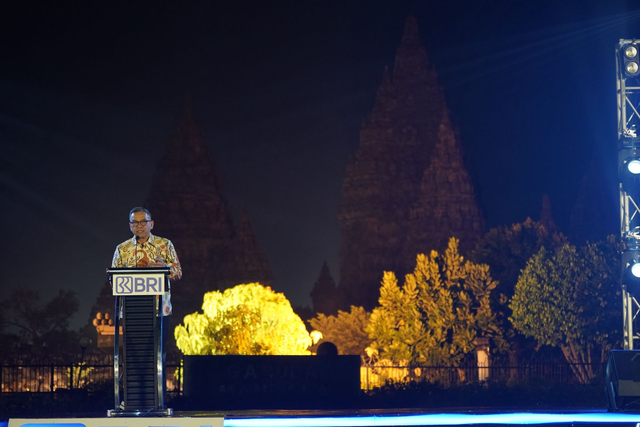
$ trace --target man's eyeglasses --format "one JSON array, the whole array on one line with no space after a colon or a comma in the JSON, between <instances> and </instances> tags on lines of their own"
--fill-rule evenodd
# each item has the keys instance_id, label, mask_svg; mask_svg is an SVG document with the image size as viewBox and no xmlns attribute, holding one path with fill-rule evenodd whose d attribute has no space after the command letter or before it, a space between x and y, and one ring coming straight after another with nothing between
<instances>
[{"instance_id":1,"label":"man's eyeglasses","mask_svg":"<svg viewBox=\"0 0 640 427\"><path fill-rule=\"evenodd\" d=\"M139 225L144 226L146 226L149 221L145 220L142 221L138 221L134 220L129 222L131 225L135 227Z\"/></svg>"}]
</instances>

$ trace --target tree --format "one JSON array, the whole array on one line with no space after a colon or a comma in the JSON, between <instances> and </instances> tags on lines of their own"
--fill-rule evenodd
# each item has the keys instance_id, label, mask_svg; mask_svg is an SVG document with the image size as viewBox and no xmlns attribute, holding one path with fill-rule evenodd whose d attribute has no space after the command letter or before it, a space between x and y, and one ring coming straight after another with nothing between
<instances>
[{"instance_id":1,"label":"tree","mask_svg":"<svg viewBox=\"0 0 640 427\"><path fill-rule=\"evenodd\" d=\"M373 342L371 347L383 358L392 360L398 363L459 366L465 357L476 349L475 339L479 337L487 337L493 341L493 348L503 348L502 332L498 326L490 305L490 296L497 283L491 278L488 266L465 261L458 253L458 240L452 237L443 256L433 250L428 258L425 254L418 255L414 273L406 275L404 286L400 288L394 272L384 272L380 293L379 306L373 310L367 330Z\"/></svg>"},{"instance_id":2,"label":"tree","mask_svg":"<svg viewBox=\"0 0 640 427\"><path fill-rule=\"evenodd\" d=\"M1 321L2 329L15 327L22 342L36 352L45 348L49 356L76 350L78 339L77 334L69 330L69 323L72 317L77 311L79 307L79 302L74 291L60 290L57 295L44 305L40 304L40 296L37 291L26 289L14 289L7 300L0 302L5 309Z\"/></svg>"},{"instance_id":3,"label":"tree","mask_svg":"<svg viewBox=\"0 0 640 427\"><path fill-rule=\"evenodd\" d=\"M312 343L303 322L294 312L289 302L283 294L274 292L269 288L256 283L238 285L223 292L216 291L205 293L202 313L194 313L184 317L184 325L178 325L174 332L178 348L186 355L300 355L309 354L308 349Z\"/></svg>"},{"instance_id":4,"label":"tree","mask_svg":"<svg viewBox=\"0 0 640 427\"><path fill-rule=\"evenodd\" d=\"M511 299L521 270L525 267L530 258L537 253L543 247L550 249L560 247L568 242L563 234L555 232L549 232L544 226L528 218L522 223L516 223L509 226L501 226L493 228L481 237L470 257L473 262L487 264L491 267L491 275L498 283L492 297L505 301Z\"/></svg>"},{"instance_id":5,"label":"tree","mask_svg":"<svg viewBox=\"0 0 640 427\"><path fill-rule=\"evenodd\" d=\"M331 342L337 346L339 354L356 355L365 355L365 348L369 345L370 339L365 329L370 317L370 313L366 312L363 307L351 306L349 312L339 310L337 316L332 315L328 316L321 313L309 321L312 328L322 333L323 340Z\"/></svg>"},{"instance_id":6,"label":"tree","mask_svg":"<svg viewBox=\"0 0 640 427\"><path fill-rule=\"evenodd\" d=\"M611 235L606 241L587 245L580 248L567 244L555 250L542 249L528 262L517 283L514 296L510 305L513 311L511 322L524 335L532 337L541 345L559 347L580 382L587 383L595 379L595 373L590 364L604 362L608 350L621 343L621 291L619 283L620 266L618 244Z\"/></svg>"},{"instance_id":7,"label":"tree","mask_svg":"<svg viewBox=\"0 0 640 427\"><path fill-rule=\"evenodd\" d=\"M524 269L529 259L543 247L552 250L567 243L567 239L563 234L556 232L551 232L540 223L527 218L523 223L515 223L510 226L501 226L493 228L481 237L470 257L473 262L490 265L491 275L498 283L492 294L492 308L496 315L496 319L503 330L509 346L509 358L512 366L518 365L519 359L525 349L534 347L534 343L517 333L509 320L511 313L509 303L513 295L521 270Z\"/></svg>"}]
</instances>

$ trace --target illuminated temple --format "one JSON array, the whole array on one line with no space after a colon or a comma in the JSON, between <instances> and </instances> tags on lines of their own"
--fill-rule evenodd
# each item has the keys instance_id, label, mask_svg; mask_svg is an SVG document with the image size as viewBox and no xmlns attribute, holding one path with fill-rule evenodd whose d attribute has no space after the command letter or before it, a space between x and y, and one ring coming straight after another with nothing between
<instances>
[{"instance_id":1,"label":"illuminated temple","mask_svg":"<svg viewBox=\"0 0 640 427\"><path fill-rule=\"evenodd\" d=\"M450 120L443 90L434 67L429 64L425 50L421 42L415 19L409 18L406 23L404 35L396 56L393 71L385 70L382 83L378 90L373 109L361 127L359 146L348 162L342 189L342 200L339 212L341 236L339 289L343 308L353 305L363 305L367 310L376 305L383 271L395 271L400 277L414 268L416 254L444 249L450 237L454 236L460 240L460 247L463 254L471 248L484 230L484 219L477 203L471 178L465 166L459 138Z\"/></svg>"}]
</instances>

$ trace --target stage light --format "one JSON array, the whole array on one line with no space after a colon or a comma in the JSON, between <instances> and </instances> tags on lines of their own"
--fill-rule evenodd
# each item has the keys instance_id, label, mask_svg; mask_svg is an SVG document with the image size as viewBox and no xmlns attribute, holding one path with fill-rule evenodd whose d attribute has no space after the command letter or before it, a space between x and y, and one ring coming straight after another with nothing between
<instances>
[{"instance_id":1,"label":"stage light","mask_svg":"<svg viewBox=\"0 0 640 427\"><path fill-rule=\"evenodd\" d=\"M623 283L627 288L628 292L633 295L637 295L640 294L640 227L635 227L635 228L627 232L624 238L624 242L625 248L622 255L622 277Z\"/></svg>"},{"instance_id":2,"label":"stage light","mask_svg":"<svg viewBox=\"0 0 640 427\"><path fill-rule=\"evenodd\" d=\"M640 174L640 160L636 159L632 159L626 164L628 171L633 174L636 175Z\"/></svg>"},{"instance_id":3,"label":"stage light","mask_svg":"<svg viewBox=\"0 0 640 427\"><path fill-rule=\"evenodd\" d=\"M638 45L634 43L630 43L623 46L622 51L623 53L622 58L623 68L627 76L634 77L638 76L640 73L640 63L639 61L640 57L638 47Z\"/></svg>"},{"instance_id":4,"label":"stage light","mask_svg":"<svg viewBox=\"0 0 640 427\"><path fill-rule=\"evenodd\" d=\"M631 268L630 270L632 275L637 278L640 278L640 262L635 261L631 266Z\"/></svg>"},{"instance_id":5,"label":"stage light","mask_svg":"<svg viewBox=\"0 0 640 427\"><path fill-rule=\"evenodd\" d=\"M619 164L619 177L625 192L631 195L640 195L640 168L640 147L628 146L622 148L619 152L618 162Z\"/></svg>"},{"instance_id":6,"label":"stage light","mask_svg":"<svg viewBox=\"0 0 640 427\"><path fill-rule=\"evenodd\" d=\"M624 147L629 147L640 146L640 142L637 135L637 124L632 124L627 127L623 132L624 139L623 144Z\"/></svg>"}]
</instances>

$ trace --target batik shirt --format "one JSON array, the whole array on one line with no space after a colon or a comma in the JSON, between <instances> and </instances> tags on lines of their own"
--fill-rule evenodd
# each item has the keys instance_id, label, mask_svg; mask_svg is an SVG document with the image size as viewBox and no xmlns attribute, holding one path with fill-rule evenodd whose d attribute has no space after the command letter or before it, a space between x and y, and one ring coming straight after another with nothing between
<instances>
[{"instance_id":1,"label":"batik shirt","mask_svg":"<svg viewBox=\"0 0 640 427\"><path fill-rule=\"evenodd\" d=\"M159 256L171 270L169 277L170 280L179 280L182 275L181 265L172 242L168 239L150 234L146 242L136 244L136 239L134 237L118 245L115 251L112 262L112 268L120 268L149 267ZM170 282L167 288L168 292L162 295L162 310L163 316L171 315L172 311L170 288Z\"/></svg>"}]
</instances>

